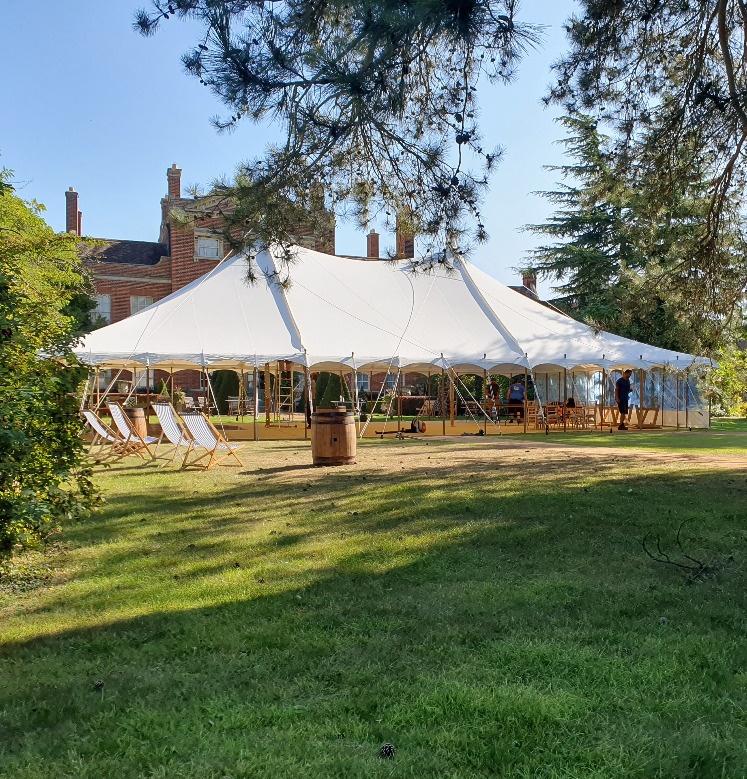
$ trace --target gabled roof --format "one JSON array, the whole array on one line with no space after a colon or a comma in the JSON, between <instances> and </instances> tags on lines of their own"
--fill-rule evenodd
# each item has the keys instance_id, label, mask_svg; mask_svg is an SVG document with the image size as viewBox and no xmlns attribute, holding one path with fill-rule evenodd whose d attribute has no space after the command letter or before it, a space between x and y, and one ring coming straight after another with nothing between
<instances>
[{"instance_id":1,"label":"gabled roof","mask_svg":"<svg viewBox=\"0 0 747 779\"><path fill-rule=\"evenodd\" d=\"M81 256L86 260L133 265L144 265L149 266L157 264L161 258L169 254L168 248L164 243L142 241L107 239L92 239L99 243L95 245L84 244L81 249Z\"/></svg>"}]
</instances>

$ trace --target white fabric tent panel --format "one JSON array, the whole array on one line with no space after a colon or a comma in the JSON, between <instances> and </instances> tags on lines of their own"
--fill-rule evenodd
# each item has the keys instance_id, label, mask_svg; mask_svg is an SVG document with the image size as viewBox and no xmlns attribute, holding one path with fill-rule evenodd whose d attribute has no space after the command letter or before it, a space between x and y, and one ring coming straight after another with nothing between
<instances>
[{"instance_id":1,"label":"white fabric tent panel","mask_svg":"<svg viewBox=\"0 0 747 779\"><path fill-rule=\"evenodd\" d=\"M290 287L285 294L306 348L310 365L334 362L350 363L353 352L357 367L377 364L440 366L443 353L446 367L455 363L477 365L503 363L523 363L523 355L510 347L476 303L458 272L446 276L442 269L432 273L413 273L400 265L379 261L357 260L327 255L307 249L298 249L298 262L292 266Z\"/></svg>"},{"instance_id":2,"label":"white fabric tent panel","mask_svg":"<svg viewBox=\"0 0 747 779\"><path fill-rule=\"evenodd\" d=\"M649 367L655 365L678 365L683 369L704 361L687 354L652 346L603 331L595 331L590 327L503 285L484 272L469 263L465 264L489 305L497 314L510 332L516 335L532 366L554 366L572 368L597 367Z\"/></svg>"},{"instance_id":3,"label":"white fabric tent panel","mask_svg":"<svg viewBox=\"0 0 747 779\"><path fill-rule=\"evenodd\" d=\"M312 366L354 365L361 370L386 370L389 366L425 370L457 367L460 372L491 370L515 372L526 366L579 369L668 366L686 370L697 358L654 347L593 329L510 289L469 263L459 261L453 273L439 267L428 273L414 273L401 264L336 257L297 247L297 262L292 265L290 286L286 289L261 277L255 284L247 283L247 261L243 256L227 260L202 277L133 316L89 334L75 351L84 362L112 367L140 365L181 368L205 366L239 368L282 359ZM261 252L255 261L269 279L279 264L271 252Z\"/></svg>"},{"instance_id":4,"label":"white fabric tent panel","mask_svg":"<svg viewBox=\"0 0 747 779\"><path fill-rule=\"evenodd\" d=\"M278 305L277 290L263 280L252 285L246 284L247 264L245 258L237 257L219 265L211 272L126 319L95 331L88 335L76 351L80 358L92 364L143 364L182 367L188 366L253 364L256 358L259 363L279 358L302 361L303 349L282 306Z\"/></svg>"}]
</instances>

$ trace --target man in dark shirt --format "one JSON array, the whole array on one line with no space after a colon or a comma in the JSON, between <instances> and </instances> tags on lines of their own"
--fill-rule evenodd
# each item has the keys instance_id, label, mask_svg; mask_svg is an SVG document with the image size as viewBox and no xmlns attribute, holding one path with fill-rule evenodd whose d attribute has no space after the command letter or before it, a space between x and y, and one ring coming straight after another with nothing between
<instances>
[{"instance_id":1,"label":"man in dark shirt","mask_svg":"<svg viewBox=\"0 0 747 779\"><path fill-rule=\"evenodd\" d=\"M629 369L624 371L622 377L617 380L615 387L615 399L620 415L620 422L617 430L626 430L628 429L625 423L629 411L628 402L631 391L631 387L630 378L633 372Z\"/></svg>"}]
</instances>

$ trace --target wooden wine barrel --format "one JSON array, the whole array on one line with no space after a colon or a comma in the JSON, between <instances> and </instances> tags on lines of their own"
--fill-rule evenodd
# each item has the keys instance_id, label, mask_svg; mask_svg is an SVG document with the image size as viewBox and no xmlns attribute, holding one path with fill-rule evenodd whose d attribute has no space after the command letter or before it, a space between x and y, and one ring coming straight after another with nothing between
<instances>
[{"instance_id":1,"label":"wooden wine barrel","mask_svg":"<svg viewBox=\"0 0 747 779\"><path fill-rule=\"evenodd\" d=\"M146 437L148 434L147 422L145 414L145 409L141 407L125 407L124 412L130 420L136 433L142 438Z\"/></svg>"},{"instance_id":2,"label":"wooden wine barrel","mask_svg":"<svg viewBox=\"0 0 747 779\"><path fill-rule=\"evenodd\" d=\"M355 464L357 437L353 412L342 409L318 409L312 414L311 431L312 456L314 465L332 465Z\"/></svg>"}]
</instances>

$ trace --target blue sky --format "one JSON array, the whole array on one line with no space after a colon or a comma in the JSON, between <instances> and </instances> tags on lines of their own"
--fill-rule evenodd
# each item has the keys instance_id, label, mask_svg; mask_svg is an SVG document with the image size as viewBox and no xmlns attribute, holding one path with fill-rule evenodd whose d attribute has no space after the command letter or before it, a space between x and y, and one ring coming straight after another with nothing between
<instances>
[{"instance_id":1,"label":"blue sky","mask_svg":"<svg viewBox=\"0 0 747 779\"><path fill-rule=\"evenodd\" d=\"M166 168L175 161L183 170L182 184L209 184L216 176L232 174L237 162L257 156L269 139L268 128L246 124L232 134L217 134L208 120L223 108L208 90L183 72L179 56L193 41L193 29L178 20L166 23L154 38L145 39L131 30L133 12L145 0L71 0L37 3L26 0L3 0L3 19L6 32L0 54L0 102L5 108L0 137L0 167L12 168L20 196L45 203L47 220L55 229L64 229L64 191L72 185L80 194L84 233L102 237L157 240ZM548 204L531 192L551 187L558 176L543 170L544 165L562 161L555 109L545 109L540 101L550 80L550 65L565 48L562 24L575 7L573 0L535 0L523 3L522 19L546 25L544 46L528 54L513 85L493 87L481 94L482 129L486 144L504 145L505 157L495 173L483 210L491 240L473 252L477 264L504 282L516 282L514 269L538 240L520 230L523 224L542 221L550 211ZM353 225L337 221L337 252L358 254L365 253L365 236ZM393 236L385 235L382 247L393 245Z\"/></svg>"}]
</instances>

